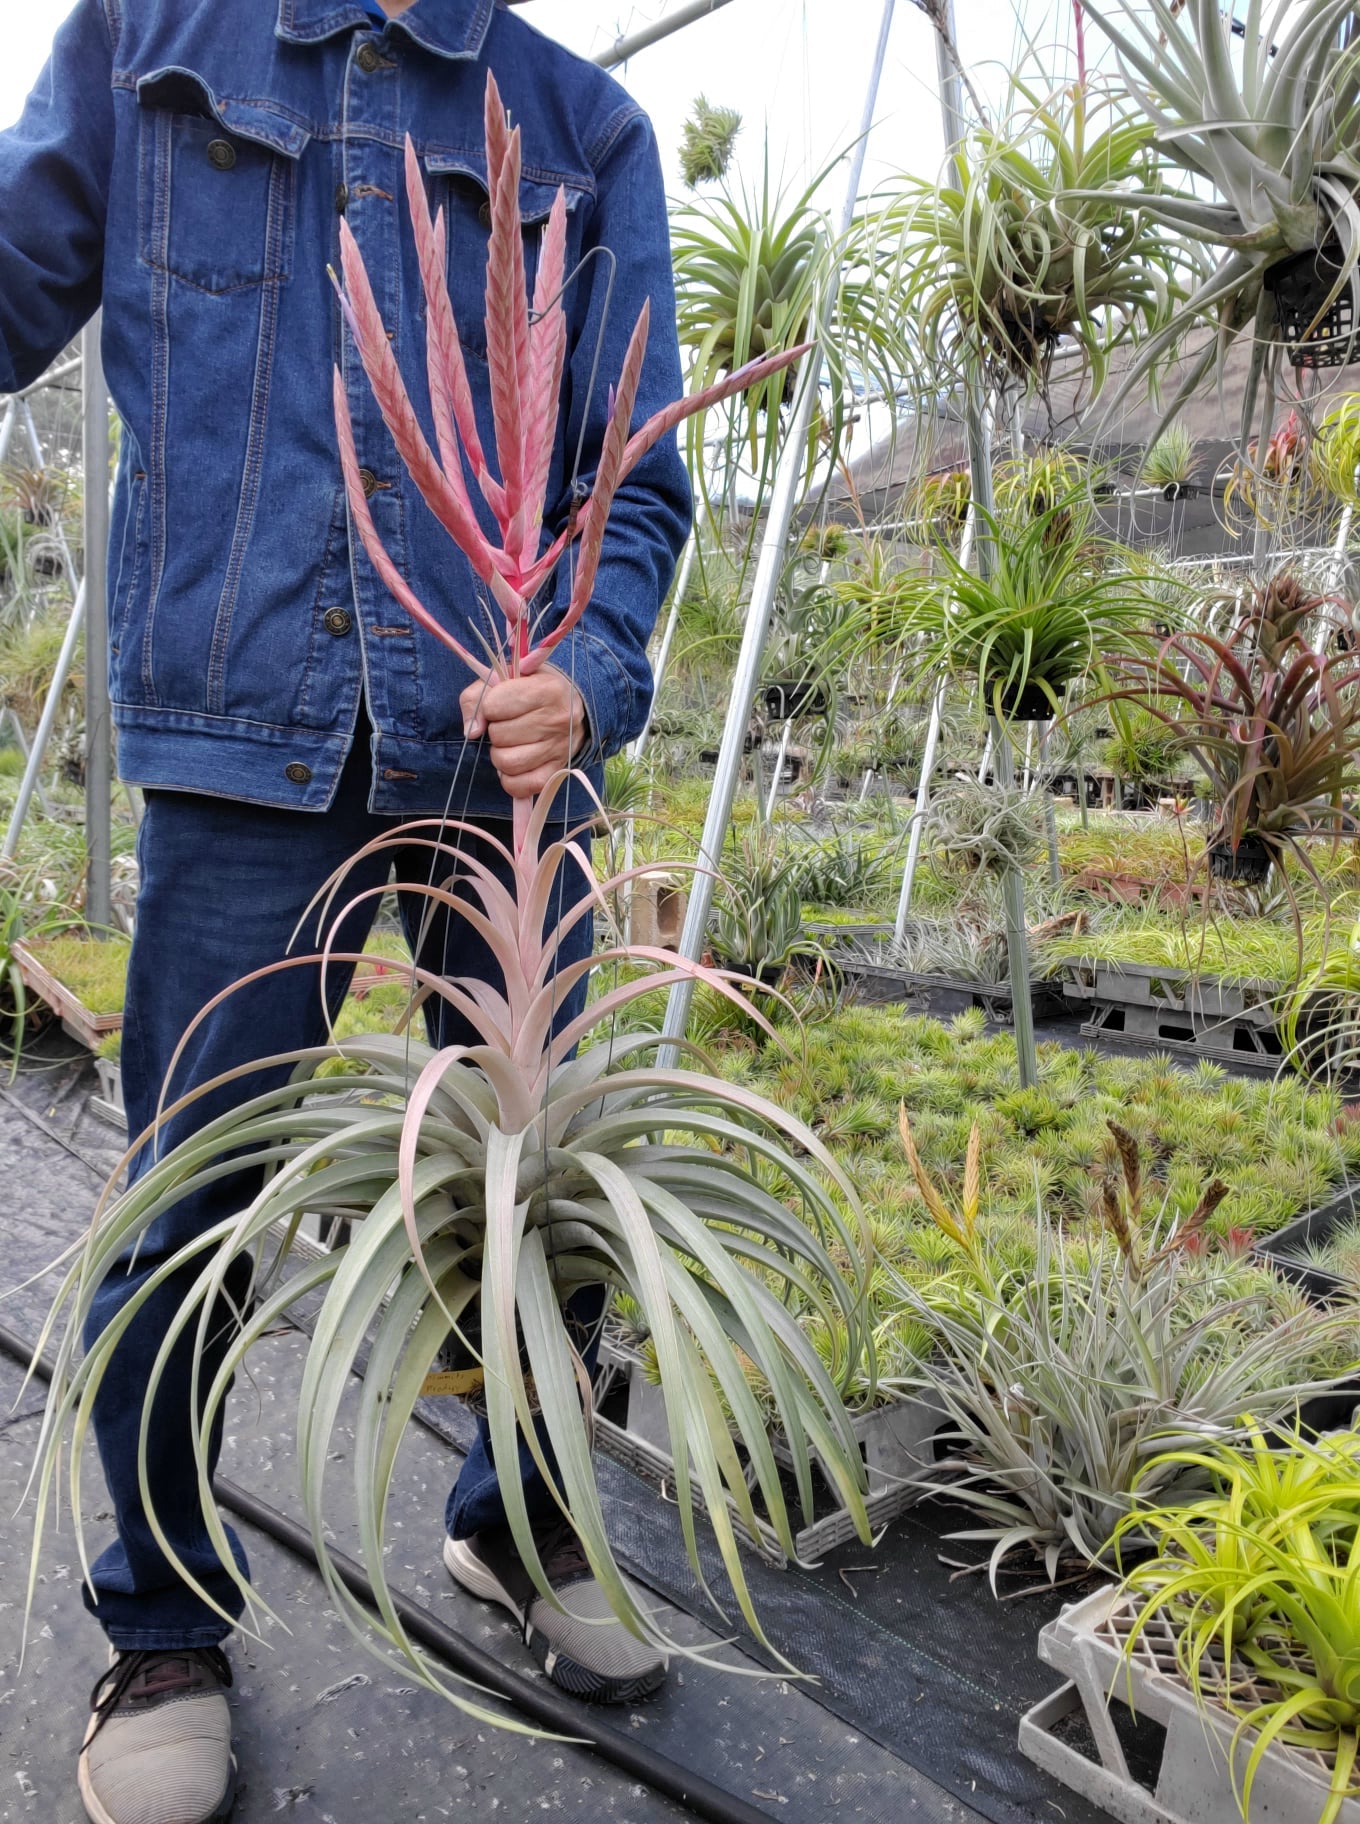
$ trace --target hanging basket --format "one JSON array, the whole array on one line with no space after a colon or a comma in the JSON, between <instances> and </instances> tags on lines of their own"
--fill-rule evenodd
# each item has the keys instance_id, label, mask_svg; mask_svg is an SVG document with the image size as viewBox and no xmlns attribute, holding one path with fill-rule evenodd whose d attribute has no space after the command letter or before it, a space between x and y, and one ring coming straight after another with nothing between
<instances>
[{"instance_id":1,"label":"hanging basket","mask_svg":"<svg viewBox=\"0 0 1360 1824\"><path fill-rule=\"evenodd\" d=\"M1264 274L1264 286L1275 298L1276 325L1295 369L1321 370L1346 365L1360 352L1357 343L1353 278L1347 282L1326 309L1322 308L1338 278L1343 260L1339 244L1332 242L1321 248L1309 248L1274 263Z\"/></svg>"}]
</instances>

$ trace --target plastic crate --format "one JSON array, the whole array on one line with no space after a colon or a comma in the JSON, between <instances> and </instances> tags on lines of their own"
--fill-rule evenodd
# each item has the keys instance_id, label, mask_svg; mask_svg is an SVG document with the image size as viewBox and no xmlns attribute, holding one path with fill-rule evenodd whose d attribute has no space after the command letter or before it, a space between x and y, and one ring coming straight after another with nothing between
<instances>
[{"instance_id":1,"label":"plastic crate","mask_svg":"<svg viewBox=\"0 0 1360 1824\"><path fill-rule=\"evenodd\" d=\"M933 1437L945 1420L943 1409L925 1398L893 1402L853 1416L852 1423L867 1468L869 1491L865 1504L870 1526L876 1530L914 1504L927 1492L913 1480L933 1462ZM623 1377L627 1383L627 1420L622 1426L598 1413L595 1421L597 1443L609 1455L648 1480L664 1484L675 1480L661 1390L646 1378L638 1352L606 1332L599 1358L606 1375L597 1384L597 1399L608 1396L610 1378ZM800 1562L814 1562L835 1547L859 1537L849 1511L835 1503L830 1511L794 1533L795 1552ZM759 1520L753 1534L729 1497L726 1504L735 1529L763 1559L781 1569L789 1560L773 1528ZM791 1459L778 1438L772 1443L776 1461L785 1466ZM702 1505L696 1489L695 1507Z\"/></svg>"},{"instance_id":2,"label":"plastic crate","mask_svg":"<svg viewBox=\"0 0 1360 1824\"><path fill-rule=\"evenodd\" d=\"M1274 1010L1281 990L1274 982L1225 979L1170 967L1067 959L1060 973L1067 998L1089 1007L1082 1036L1110 1038L1186 1056L1274 1071L1282 1054Z\"/></svg>"},{"instance_id":3,"label":"plastic crate","mask_svg":"<svg viewBox=\"0 0 1360 1824\"><path fill-rule=\"evenodd\" d=\"M1014 1000L1009 983L979 983L936 974L913 972L853 959L838 964L846 985L847 999L876 1005L901 1003L910 1011L944 1018L979 1007L994 1024L1013 1025ZM1055 981L1045 980L1031 983L1031 1004L1036 1021L1055 1017L1065 1011L1061 986Z\"/></svg>"},{"instance_id":4,"label":"plastic crate","mask_svg":"<svg viewBox=\"0 0 1360 1824\"><path fill-rule=\"evenodd\" d=\"M1125 1824L1242 1824L1232 1776L1240 1782L1256 1740L1254 1731L1238 1732L1238 1718L1213 1701L1198 1705L1177 1665L1174 1633L1163 1617L1155 1617L1128 1653L1124 1651L1138 1612L1133 1601L1110 1586L1066 1610L1040 1633L1039 1656L1068 1681L1029 1711L1020 1723L1019 1746L1028 1758ZM1331 1776L1330 1759L1320 1754L1274 1744L1261 1759L1253 1790L1250 1824L1311 1824L1323 1812ZM1165 1732L1152 1781L1135 1776L1126 1747L1134 1718L1157 1725ZM1067 1726L1078 1714L1100 1757L1094 1761L1071 1740ZM1234 1694L1250 1703L1263 1689L1234 1667ZM1360 1800L1343 1800L1337 1824L1360 1824Z\"/></svg>"}]
</instances>

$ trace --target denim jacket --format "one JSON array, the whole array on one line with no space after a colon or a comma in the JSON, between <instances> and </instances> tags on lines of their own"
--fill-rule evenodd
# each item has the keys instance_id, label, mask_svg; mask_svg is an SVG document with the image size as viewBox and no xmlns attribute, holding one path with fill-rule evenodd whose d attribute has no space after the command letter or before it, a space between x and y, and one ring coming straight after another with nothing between
<instances>
[{"instance_id":1,"label":"denim jacket","mask_svg":"<svg viewBox=\"0 0 1360 1824\"><path fill-rule=\"evenodd\" d=\"M110 668L120 770L130 782L315 810L329 804L365 695L373 728L373 809L391 813L459 809L490 816L509 810L486 753L464 747L458 699L470 673L397 608L349 532L330 401L332 365L342 368L377 530L420 598L475 648L495 624L480 584L405 476L343 327L326 268L337 264L340 214L355 233L414 402L429 428L422 294L404 192L403 135L412 135L432 200L447 212L448 275L484 442L491 432L482 302L488 232L482 100L489 66L523 138L522 208L529 287L542 228L559 185L569 206L568 362L543 537L549 541L596 462L612 383L644 297L651 300L651 335L637 407L638 422L681 392L666 214L656 142L645 116L615 82L490 0L423 0L379 30L356 0L78 0L18 125L0 135L0 393L32 382L102 303L106 377L122 423L109 563ZM674 437L663 439L618 493L590 609L554 657L581 689L590 721L592 766L640 731L651 690L645 646L690 521L690 492ZM544 626L569 593L564 562Z\"/></svg>"}]
</instances>

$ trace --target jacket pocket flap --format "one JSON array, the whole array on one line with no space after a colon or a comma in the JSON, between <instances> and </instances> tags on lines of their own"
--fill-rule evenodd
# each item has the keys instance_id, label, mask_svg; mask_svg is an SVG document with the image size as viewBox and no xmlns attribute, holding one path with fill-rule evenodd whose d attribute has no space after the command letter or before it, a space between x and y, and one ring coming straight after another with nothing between
<instances>
[{"instance_id":1,"label":"jacket pocket flap","mask_svg":"<svg viewBox=\"0 0 1360 1824\"><path fill-rule=\"evenodd\" d=\"M142 77L137 84L138 101L145 106L199 114L217 120L224 130L291 158L299 157L312 135L280 105L256 98L246 100L217 95L203 77L184 67L170 66Z\"/></svg>"},{"instance_id":2,"label":"jacket pocket flap","mask_svg":"<svg viewBox=\"0 0 1360 1824\"><path fill-rule=\"evenodd\" d=\"M560 184L569 211L593 191L593 184L586 178L563 173L560 178L549 178L546 174L522 175L520 185L521 220L526 224L535 224L547 220ZM467 178L476 184L483 193L489 194L485 156L470 152L431 150L424 155L423 162L429 175Z\"/></svg>"}]
</instances>

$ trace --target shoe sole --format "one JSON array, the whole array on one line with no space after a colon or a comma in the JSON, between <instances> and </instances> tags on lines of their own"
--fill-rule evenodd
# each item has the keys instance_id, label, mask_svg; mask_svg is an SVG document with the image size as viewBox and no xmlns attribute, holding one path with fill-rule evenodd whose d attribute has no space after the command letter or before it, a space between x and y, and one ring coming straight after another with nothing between
<instances>
[{"instance_id":1,"label":"shoe sole","mask_svg":"<svg viewBox=\"0 0 1360 1824\"><path fill-rule=\"evenodd\" d=\"M95 1719L92 1715L84 1740L77 1767L78 1787L81 1799L91 1824L118 1824L99 1799L90 1780L86 1751L94 1731ZM235 1806L238 1766L236 1758L232 1753L227 1789L222 1800L210 1816L200 1821L200 1824L228 1824Z\"/></svg>"},{"instance_id":2,"label":"shoe sole","mask_svg":"<svg viewBox=\"0 0 1360 1824\"><path fill-rule=\"evenodd\" d=\"M445 1536L443 1559L446 1570L462 1588L481 1600L497 1603L508 1611L524 1629L526 1641L552 1684L586 1703L613 1704L639 1701L659 1691L668 1674L665 1660L649 1671L629 1679L610 1678L556 1651L542 1633L526 1623L523 1613L492 1571L469 1549L466 1542Z\"/></svg>"}]
</instances>

